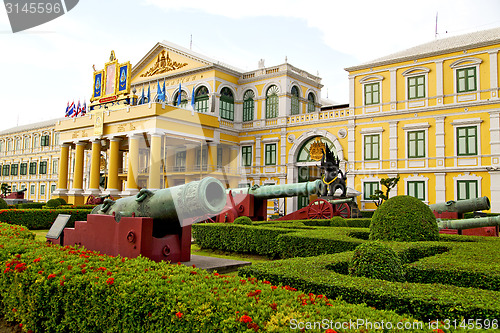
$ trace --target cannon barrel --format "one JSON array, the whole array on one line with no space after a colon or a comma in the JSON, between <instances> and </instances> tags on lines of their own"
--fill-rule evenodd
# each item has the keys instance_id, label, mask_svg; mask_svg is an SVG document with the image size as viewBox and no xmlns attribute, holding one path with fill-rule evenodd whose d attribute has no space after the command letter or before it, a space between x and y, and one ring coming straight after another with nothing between
<instances>
[{"instance_id":1,"label":"cannon barrel","mask_svg":"<svg viewBox=\"0 0 500 333\"><path fill-rule=\"evenodd\" d=\"M354 201L353 199L355 198L345 198L343 199L336 199L328 200L329 203L333 204L337 204L350 203Z\"/></svg>"},{"instance_id":2,"label":"cannon barrel","mask_svg":"<svg viewBox=\"0 0 500 333\"><path fill-rule=\"evenodd\" d=\"M123 216L150 217L157 220L179 221L182 227L194 222L192 219L209 215L213 216L219 214L225 206L226 200L225 189L221 182L212 177L208 177L199 181L195 181L182 185L164 189L154 190L141 189L137 195L118 199L114 201L110 199L105 199L104 203L95 207L90 214L97 214L114 215L118 223Z\"/></svg>"},{"instance_id":3,"label":"cannon barrel","mask_svg":"<svg viewBox=\"0 0 500 333\"><path fill-rule=\"evenodd\" d=\"M308 196L312 194L320 193L321 188L324 186L322 181L320 179L311 182L297 183L293 184L273 185L266 185L258 187L241 188L225 190L228 194L230 190L233 196L239 194L252 194L255 198L264 199L283 198L288 197L292 197L301 195Z\"/></svg>"},{"instance_id":4,"label":"cannon barrel","mask_svg":"<svg viewBox=\"0 0 500 333\"><path fill-rule=\"evenodd\" d=\"M490 210L490 202L488 197L484 196L485 197L464 200L456 201L448 201L444 203L438 203L430 205L429 206L430 209L438 213L446 212L450 212L463 213L476 211L483 210Z\"/></svg>"},{"instance_id":5,"label":"cannon barrel","mask_svg":"<svg viewBox=\"0 0 500 333\"><path fill-rule=\"evenodd\" d=\"M491 217L472 218L468 219L450 220L446 220L438 221L438 230L445 229L470 229L474 228L485 227L500 226L500 216L493 216L495 217L489 216Z\"/></svg>"}]
</instances>

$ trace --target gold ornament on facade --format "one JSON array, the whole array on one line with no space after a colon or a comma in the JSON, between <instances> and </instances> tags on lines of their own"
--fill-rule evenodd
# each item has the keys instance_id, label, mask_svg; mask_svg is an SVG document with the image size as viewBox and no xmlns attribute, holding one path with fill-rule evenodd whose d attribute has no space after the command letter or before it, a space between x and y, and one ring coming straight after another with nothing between
<instances>
[{"instance_id":1,"label":"gold ornament on facade","mask_svg":"<svg viewBox=\"0 0 500 333\"><path fill-rule=\"evenodd\" d=\"M324 153L325 147L324 149L324 145L319 138L315 138L317 139L311 144L309 153L311 160L315 160L318 161L322 159Z\"/></svg>"},{"instance_id":2,"label":"gold ornament on facade","mask_svg":"<svg viewBox=\"0 0 500 333\"><path fill-rule=\"evenodd\" d=\"M165 49L158 56L155 64L145 73L140 75L142 77L147 77L155 75L164 73L170 71L176 70L188 65L187 63L179 63L170 59L168 51L165 57Z\"/></svg>"}]
</instances>

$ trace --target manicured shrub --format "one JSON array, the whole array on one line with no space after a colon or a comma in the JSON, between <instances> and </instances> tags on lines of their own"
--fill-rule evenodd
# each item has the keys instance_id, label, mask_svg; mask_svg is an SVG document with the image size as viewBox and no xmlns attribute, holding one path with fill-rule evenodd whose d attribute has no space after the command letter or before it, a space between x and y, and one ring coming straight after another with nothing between
<instances>
[{"instance_id":1,"label":"manicured shrub","mask_svg":"<svg viewBox=\"0 0 500 333\"><path fill-rule=\"evenodd\" d=\"M9 206L3 198L0 198L0 209L9 209Z\"/></svg>"},{"instance_id":2,"label":"manicured shrub","mask_svg":"<svg viewBox=\"0 0 500 333\"><path fill-rule=\"evenodd\" d=\"M68 203L62 198L59 197L54 199L59 201L61 205L65 205Z\"/></svg>"},{"instance_id":3,"label":"manicured shrub","mask_svg":"<svg viewBox=\"0 0 500 333\"><path fill-rule=\"evenodd\" d=\"M46 206L48 208L55 208L60 206L61 204L61 202L57 199L49 199L51 200L47 201Z\"/></svg>"},{"instance_id":4,"label":"manicured shrub","mask_svg":"<svg viewBox=\"0 0 500 333\"><path fill-rule=\"evenodd\" d=\"M374 242L369 242L359 245L354 251L353 257L349 263L349 274L353 276L362 276L370 278L379 279L390 281L404 281L404 271L401 261L395 252L390 247L380 242L376 241Z\"/></svg>"},{"instance_id":5,"label":"manicured shrub","mask_svg":"<svg viewBox=\"0 0 500 333\"><path fill-rule=\"evenodd\" d=\"M343 218L339 216L335 216L331 218L330 222L330 226L341 226L346 227L348 226L346 220Z\"/></svg>"},{"instance_id":6,"label":"manicured shrub","mask_svg":"<svg viewBox=\"0 0 500 333\"><path fill-rule=\"evenodd\" d=\"M235 224L248 225L252 225L253 222L252 221L249 217L245 216L240 216L235 219L233 223Z\"/></svg>"},{"instance_id":7,"label":"manicured shrub","mask_svg":"<svg viewBox=\"0 0 500 333\"><path fill-rule=\"evenodd\" d=\"M86 221L87 215L92 211L89 209L16 209L14 210L0 210L0 222L23 226L32 230L49 229L59 214L69 214L71 217L66 227L73 227L75 221Z\"/></svg>"},{"instance_id":8,"label":"manicured shrub","mask_svg":"<svg viewBox=\"0 0 500 333\"><path fill-rule=\"evenodd\" d=\"M16 208L19 209L39 209L43 208L44 205L45 207L45 203L41 202L28 202L26 203L20 203L16 205Z\"/></svg>"},{"instance_id":9,"label":"manicured shrub","mask_svg":"<svg viewBox=\"0 0 500 333\"><path fill-rule=\"evenodd\" d=\"M429 207L419 200L411 196L401 195L389 199L380 206L374 213L370 227L370 239L375 240L412 241L433 241L439 239L439 233L435 217Z\"/></svg>"}]
</instances>

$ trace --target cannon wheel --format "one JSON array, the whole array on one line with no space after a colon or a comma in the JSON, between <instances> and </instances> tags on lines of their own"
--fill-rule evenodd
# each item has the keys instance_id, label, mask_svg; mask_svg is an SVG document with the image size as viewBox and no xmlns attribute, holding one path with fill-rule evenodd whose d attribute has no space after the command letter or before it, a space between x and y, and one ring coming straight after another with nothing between
<instances>
[{"instance_id":1,"label":"cannon wheel","mask_svg":"<svg viewBox=\"0 0 500 333\"><path fill-rule=\"evenodd\" d=\"M93 195L89 195L88 199L87 197L86 205L93 205L95 200L95 197Z\"/></svg>"},{"instance_id":2,"label":"cannon wheel","mask_svg":"<svg viewBox=\"0 0 500 333\"><path fill-rule=\"evenodd\" d=\"M332 203L332 204L334 207L334 211L333 215L336 216L340 216L343 218L349 218L351 217L351 213L349 205L346 203L336 204Z\"/></svg>"},{"instance_id":3,"label":"cannon wheel","mask_svg":"<svg viewBox=\"0 0 500 333\"><path fill-rule=\"evenodd\" d=\"M308 207L307 214L308 218L311 219L328 219L333 217L334 209L331 204L327 201L323 199L319 198L310 203Z\"/></svg>"}]
</instances>

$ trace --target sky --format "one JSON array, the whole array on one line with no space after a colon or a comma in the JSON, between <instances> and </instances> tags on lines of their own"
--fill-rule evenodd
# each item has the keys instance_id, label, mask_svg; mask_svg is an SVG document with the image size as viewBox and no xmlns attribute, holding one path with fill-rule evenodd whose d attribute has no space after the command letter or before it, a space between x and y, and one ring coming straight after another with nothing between
<instances>
[{"instance_id":1,"label":"sky","mask_svg":"<svg viewBox=\"0 0 500 333\"><path fill-rule=\"evenodd\" d=\"M422 0L415 2L396 0L353 0L349 1L327 0L275 0L271 1L197 0L184 1L162 0L80 0L76 7L62 16L44 24L22 32L12 33L5 7L0 6L0 130L41 121L63 117L68 101L89 101L92 90L92 65L101 70L113 49L120 62L130 61L134 65L158 42L166 40L197 52L247 71L258 69L258 59L264 59L267 67L285 63L285 57L290 64L322 78L322 96L340 104L348 103L348 75L344 68L356 65L433 40L500 26L500 0Z\"/></svg>"}]
</instances>

